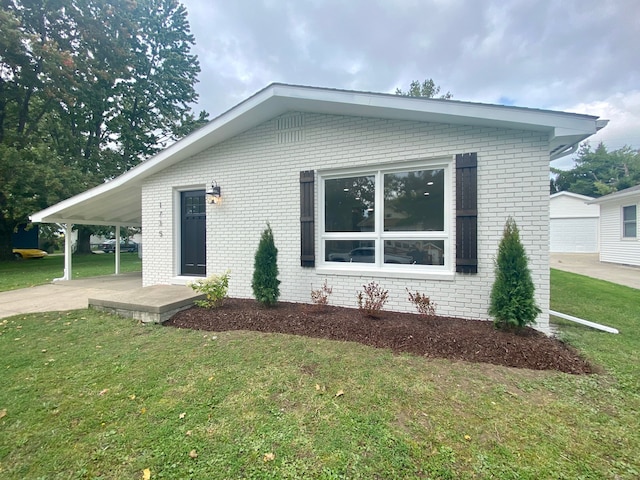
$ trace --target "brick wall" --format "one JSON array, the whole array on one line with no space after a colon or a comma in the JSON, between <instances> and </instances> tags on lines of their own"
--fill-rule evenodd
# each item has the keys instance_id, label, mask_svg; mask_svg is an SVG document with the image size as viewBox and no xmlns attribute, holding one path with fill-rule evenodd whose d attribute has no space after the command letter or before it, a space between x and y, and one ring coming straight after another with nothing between
<instances>
[{"instance_id":1,"label":"brick wall","mask_svg":"<svg viewBox=\"0 0 640 480\"><path fill-rule=\"evenodd\" d=\"M372 275L338 275L300 266L299 171L363 166L422 159L452 157L457 153L478 152L478 249L479 273L475 275L455 275L447 280L374 277L390 294L389 310L413 311L413 306L407 302L405 287L428 294L438 304L438 314L485 319L493 277L493 263L506 219L510 214L515 218L528 254L538 302L543 311L538 320L538 329L548 330L549 283L548 196L549 155L547 135L537 132L314 114L303 114L294 121L284 122L274 119L207 150L148 179L143 188L143 228L144 236L143 285L179 282L178 189L203 188L214 178L222 188L223 204L207 206L207 269L209 274L231 269L230 296L250 297L254 255L266 221L271 222L278 251L282 301L309 302L311 289L319 287L325 279L333 287L332 304L356 307L356 291L373 279ZM455 227L455 211L452 205L449 219ZM456 257L454 236L451 240L453 261ZM452 169L452 198L455 198L455 181ZM281 126L294 127L285 132L277 130ZM319 211L316 187L316 217ZM316 240L316 258L320 242Z\"/></svg>"}]
</instances>

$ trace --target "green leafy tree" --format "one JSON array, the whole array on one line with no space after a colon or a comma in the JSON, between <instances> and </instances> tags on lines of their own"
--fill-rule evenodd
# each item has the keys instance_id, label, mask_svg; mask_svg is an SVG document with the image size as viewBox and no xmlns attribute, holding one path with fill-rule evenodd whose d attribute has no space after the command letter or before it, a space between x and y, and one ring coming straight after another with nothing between
<instances>
[{"instance_id":1,"label":"green leafy tree","mask_svg":"<svg viewBox=\"0 0 640 480\"><path fill-rule=\"evenodd\" d=\"M277 255L278 251L275 245L273 234L270 226L267 222L267 227L262 233L258 248L255 255L254 270L252 283L252 287L254 296L258 302L266 306L273 306L276 304L280 294L279 287L280 282L277 278L278 274L277 259Z\"/></svg>"},{"instance_id":2,"label":"green leafy tree","mask_svg":"<svg viewBox=\"0 0 640 480\"><path fill-rule=\"evenodd\" d=\"M528 259L524 248L520 240L519 231L515 221L510 216L505 225L502 239L499 245L495 268L495 280L491 292L489 314L494 317L494 324L498 327L503 327L520 329L535 322L536 317L541 311L536 304L534 296L535 288L528 265Z\"/></svg>"},{"instance_id":3,"label":"green leafy tree","mask_svg":"<svg viewBox=\"0 0 640 480\"><path fill-rule=\"evenodd\" d=\"M640 150L634 150L627 146L613 151L608 151L605 145L600 142L594 151L588 143L583 143L578 152L574 167L570 170L551 169L554 177L551 182L551 194L561 191L565 191L594 197L598 197L640 184Z\"/></svg>"},{"instance_id":4,"label":"green leafy tree","mask_svg":"<svg viewBox=\"0 0 640 480\"><path fill-rule=\"evenodd\" d=\"M415 80L411 82L408 91L403 91L399 88L396 89L395 94L404 96L419 97L431 98L450 99L454 96L448 91L438 97L442 88L434 83L433 79L427 79L422 82Z\"/></svg>"},{"instance_id":5,"label":"green leafy tree","mask_svg":"<svg viewBox=\"0 0 640 480\"><path fill-rule=\"evenodd\" d=\"M6 153L0 157L0 259L11 259L11 234L17 225L27 222L29 214L119 175L165 146L207 122L206 111L195 117L189 107L197 98L194 87L200 69L197 58L189 52L195 40L190 33L185 8L176 0L60 0L41 2L22 0L1 0L0 5L0 142ZM79 251L88 250L91 229L84 227L79 230ZM21 172L19 180L11 177L13 171Z\"/></svg>"}]
</instances>

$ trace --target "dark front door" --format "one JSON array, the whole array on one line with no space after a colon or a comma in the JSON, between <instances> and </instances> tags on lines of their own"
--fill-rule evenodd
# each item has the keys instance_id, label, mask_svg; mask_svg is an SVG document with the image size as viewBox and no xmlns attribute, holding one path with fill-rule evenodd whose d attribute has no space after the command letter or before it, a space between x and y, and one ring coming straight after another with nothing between
<instances>
[{"instance_id":1,"label":"dark front door","mask_svg":"<svg viewBox=\"0 0 640 480\"><path fill-rule=\"evenodd\" d=\"M181 192L181 274L183 275L206 276L206 226L205 191L203 190Z\"/></svg>"}]
</instances>

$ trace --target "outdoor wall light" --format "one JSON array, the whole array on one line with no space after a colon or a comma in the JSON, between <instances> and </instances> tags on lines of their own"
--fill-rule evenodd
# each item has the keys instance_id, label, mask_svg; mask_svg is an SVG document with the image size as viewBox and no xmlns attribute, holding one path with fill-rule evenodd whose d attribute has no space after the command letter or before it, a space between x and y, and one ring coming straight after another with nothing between
<instances>
[{"instance_id":1,"label":"outdoor wall light","mask_svg":"<svg viewBox=\"0 0 640 480\"><path fill-rule=\"evenodd\" d=\"M222 203L221 188L214 179L209 187L206 191L206 199L209 204L218 204Z\"/></svg>"}]
</instances>

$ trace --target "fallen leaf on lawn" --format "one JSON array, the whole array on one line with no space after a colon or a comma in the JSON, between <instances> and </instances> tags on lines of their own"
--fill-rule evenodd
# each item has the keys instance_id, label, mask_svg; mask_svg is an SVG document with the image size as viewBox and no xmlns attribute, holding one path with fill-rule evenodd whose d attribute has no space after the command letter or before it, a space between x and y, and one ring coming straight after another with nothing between
<instances>
[{"instance_id":1,"label":"fallen leaf on lawn","mask_svg":"<svg viewBox=\"0 0 640 480\"><path fill-rule=\"evenodd\" d=\"M151 476L151 472L149 468L145 468L143 471L143 480L150 480Z\"/></svg>"},{"instance_id":2,"label":"fallen leaf on lawn","mask_svg":"<svg viewBox=\"0 0 640 480\"><path fill-rule=\"evenodd\" d=\"M186 433L187 436L191 436L192 435L192 431L190 430L189 429Z\"/></svg>"},{"instance_id":3,"label":"fallen leaf on lawn","mask_svg":"<svg viewBox=\"0 0 640 480\"><path fill-rule=\"evenodd\" d=\"M102 396L108 392L110 390L107 388L104 389L99 392L99 395Z\"/></svg>"},{"instance_id":4,"label":"fallen leaf on lawn","mask_svg":"<svg viewBox=\"0 0 640 480\"><path fill-rule=\"evenodd\" d=\"M464 435L464 438L466 441L470 441L471 440L471 436L468 435Z\"/></svg>"},{"instance_id":5,"label":"fallen leaf on lawn","mask_svg":"<svg viewBox=\"0 0 640 480\"><path fill-rule=\"evenodd\" d=\"M134 400L136 399L136 395L134 394L130 395L129 394L129 398L130 400Z\"/></svg>"},{"instance_id":6,"label":"fallen leaf on lawn","mask_svg":"<svg viewBox=\"0 0 640 480\"><path fill-rule=\"evenodd\" d=\"M47 351L47 349L42 349L42 353L46 353Z\"/></svg>"},{"instance_id":7,"label":"fallen leaf on lawn","mask_svg":"<svg viewBox=\"0 0 640 480\"><path fill-rule=\"evenodd\" d=\"M317 391L321 390L321 388L319 384L317 384L316 383L315 388Z\"/></svg>"},{"instance_id":8,"label":"fallen leaf on lawn","mask_svg":"<svg viewBox=\"0 0 640 480\"><path fill-rule=\"evenodd\" d=\"M207 379L210 381L212 381L214 377L212 376Z\"/></svg>"},{"instance_id":9,"label":"fallen leaf on lawn","mask_svg":"<svg viewBox=\"0 0 640 480\"><path fill-rule=\"evenodd\" d=\"M180 419L184 419L186 415L186 413L184 412L180 414L179 417Z\"/></svg>"},{"instance_id":10,"label":"fallen leaf on lawn","mask_svg":"<svg viewBox=\"0 0 640 480\"><path fill-rule=\"evenodd\" d=\"M0 419L6 416L7 412L7 410L6 409L2 409L1 411L0 409Z\"/></svg>"},{"instance_id":11,"label":"fallen leaf on lawn","mask_svg":"<svg viewBox=\"0 0 640 480\"><path fill-rule=\"evenodd\" d=\"M266 462L273 461L275 458L275 454L271 452L264 454L263 461Z\"/></svg>"},{"instance_id":12,"label":"fallen leaf on lawn","mask_svg":"<svg viewBox=\"0 0 640 480\"><path fill-rule=\"evenodd\" d=\"M339 397L344 395L344 391L343 390L339 390L335 395L335 397Z\"/></svg>"},{"instance_id":13,"label":"fallen leaf on lawn","mask_svg":"<svg viewBox=\"0 0 640 480\"><path fill-rule=\"evenodd\" d=\"M141 414L145 414L146 413L146 409L144 406L140 411Z\"/></svg>"},{"instance_id":14,"label":"fallen leaf on lawn","mask_svg":"<svg viewBox=\"0 0 640 480\"><path fill-rule=\"evenodd\" d=\"M193 451L192 449L189 453L190 458L194 459L198 457L198 455L195 449Z\"/></svg>"}]
</instances>

